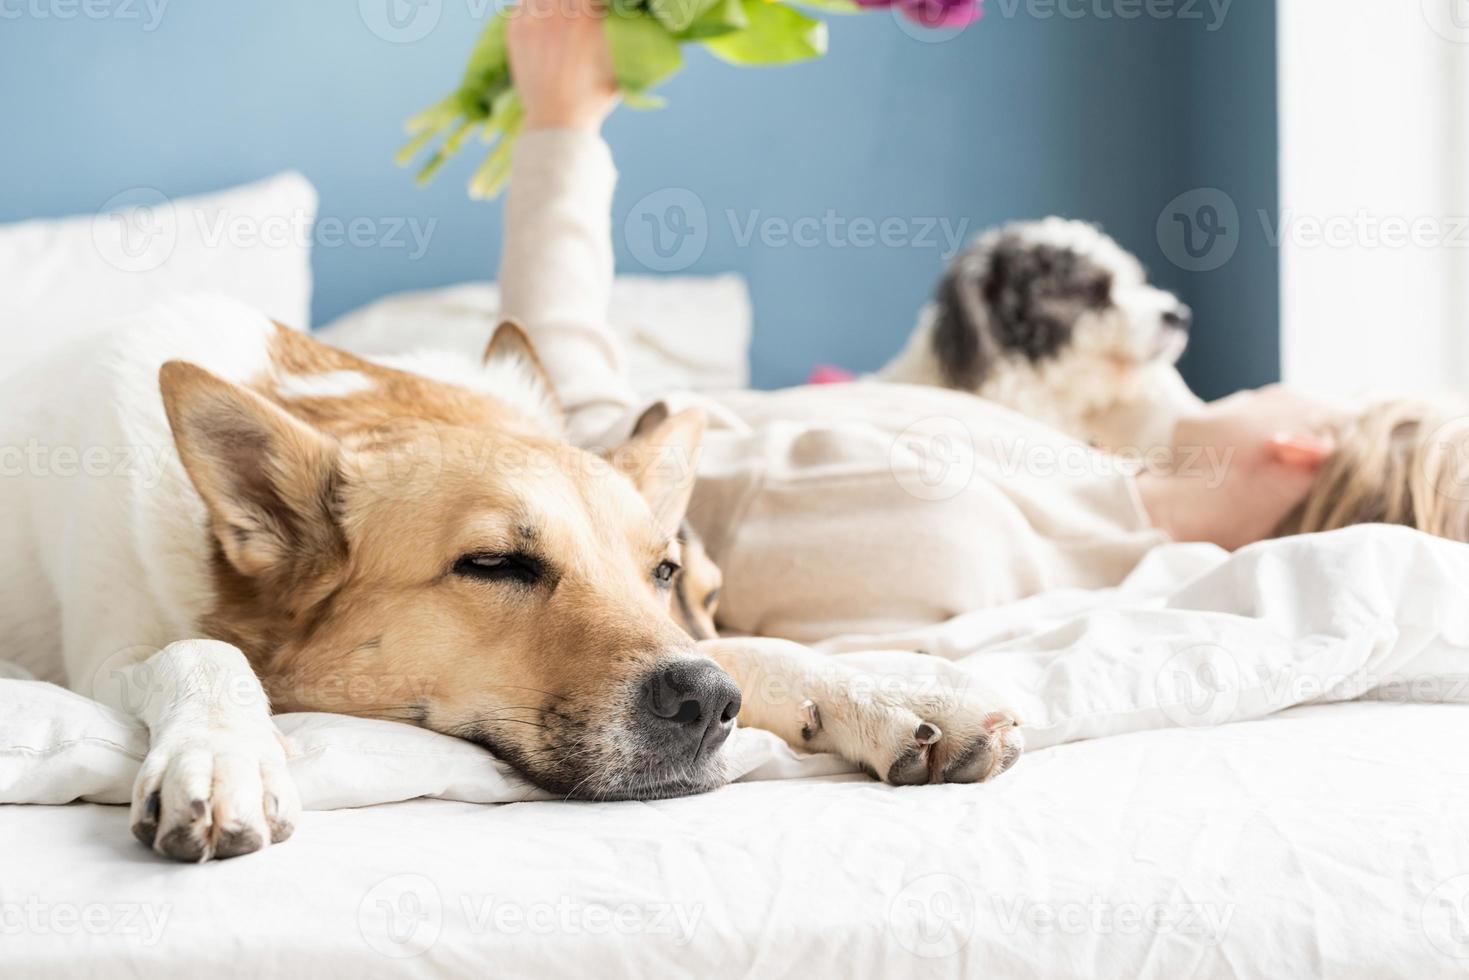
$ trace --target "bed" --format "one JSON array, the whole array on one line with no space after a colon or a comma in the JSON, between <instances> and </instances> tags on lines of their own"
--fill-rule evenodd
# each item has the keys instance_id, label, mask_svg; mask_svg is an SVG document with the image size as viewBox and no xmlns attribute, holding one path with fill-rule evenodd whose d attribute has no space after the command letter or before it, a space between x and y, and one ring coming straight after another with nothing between
<instances>
[{"instance_id":1,"label":"bed","mask_svg":"<svg viewBox=\"0 0 1469 980\"><path fill-rule=\"evenodd\" d=\"M1462 749L1469 726L1469 609L1455 600L1469 576L1469 548L1402 529L1375 527L1268 543L1230 556L1198 545L1161 548L1118 590L1053 594L886 641L889 647L925 643L935 663L972 673L1019 705L1031 749L1014 770L988 785L893 788L874 783L831 757L801 755L763 732L740 731L730 747L738 782L709 795L648 803L584 803L546 799L474 745L395 724L316 715L282 716L298 752L291 766L309 807L292 841L245 858L195 868L162 862L130 838L126 807L93 803L0 806L0 929L7 976L190 977L227 968L278 977L569 975L1140 977L1453 976L1469 967L1469 762ZM0 798L123 800L147 740L129 721L48 684L0 680L0 700L12 707L0 733ZM878 665L870 636L828 643L832 655Z\"/></svg>"},{"instance_id":2,"label":"bed","mask_svg":"<svg viewBox=\"0 0 1469 980\"><path fill-rule=\"evenodd\" d=\"M1118 590L1053 593L902 636L832 638L825 650L883 676L900 650L905 670L956 671L1003 694L1023 720L1029 750L1015 769L987 785L889 788L830 757L802 755L765 733L737 730L728 747L734 783L706 796L646 803L565 803L533 790L478 746L405 726L315 714L280 718L296 747L291 769L308 807L291 842L207 867L166 863L131 839L125 802L148 738L134 721L0 664L0 977L194 977L226 972L269 977L645 976L1436 977L1469 973L1469 669L1469 548L1401 529L1365 528L1259 545L1232 556L1202 545L1159 548ZM107 262L109 221L0 227L0 267L36 289L11 296L0 320L45 324L28 338L59 343L87 310L37 310L61 297L116 314L168 291L215 288L299 324L309 308L309 256L291 247L231 255L191 240L189 213L301 214L315 207L310 185L291 175L220 200L173 201L164 217L179 224L157 264ZM622 284L623 330L644 386L740 384L749 304L737 279ZM379 354L404 316L450 349L477 350L495 317L493 289L477 284L383 301L324 330L335 344ZM730 313L696 350L677 340L692 310Z\"/></svg>"},{"instance_id":3,"label":"bed","mask_svg":"<svg viewBox=\"0 0 1469 980\"><path fill-rule=\"evenodd\" d=\"M196 977L231 970L272 977L620 976L1417 977L1464 975L1469 940L1461 918L1469 884L1469 845L1461 817L1469 805L1469 765L1462 750L1469 706L1366 703L1307 707L1220 729L1155 731L1041 750L992 786L892 789L852 775L740 783L704 797L647 804L520 803L496 806L430 800L306 814L295 841L248 858L193 868L155 859L128 836L126 808L92 805L0 808L0 960L8 977Z\"/></svg>"}]
</instances>

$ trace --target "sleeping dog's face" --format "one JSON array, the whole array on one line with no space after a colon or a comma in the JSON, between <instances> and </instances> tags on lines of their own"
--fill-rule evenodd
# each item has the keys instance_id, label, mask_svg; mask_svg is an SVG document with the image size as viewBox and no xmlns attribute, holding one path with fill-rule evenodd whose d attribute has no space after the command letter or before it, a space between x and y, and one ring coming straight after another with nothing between
<instances>
[{"instance_id":1,"label":"sleeping dog's face","mask_svg":"<svg viewBox=\"0 0 1469 980\"><path fill-rule=\"evenodd\" d=\"M285 331L276 338L273 376L242 388L178 362L164 367L161 387L181 457L208 510L216 545L216 606L205 629L245 649L278 710L324 710L405 721L482 743L545 790L588 798L655 797L707 790L725 781L720 750L741 703L730 677L692 650L692 642L670 616L672 582L682 558L677 532L692 482L692 460L704 423L696 412L668 417L620 458L621 471L560 441L535 409L354 359ZM506 392L526 384L518 365L533 358L512 342L514 357L494 360ZM322 390L327 377L349 393L327 397L292 393Z\"/></svg>"},{"instance_id":2,"label":"sleeping dog's face","mask_svg":"<svg viewBox=\"0 0 1469 980\"><path fill-rule=\"evenodd\" d=\"M1073 418L1126 399L1132 378L1146 366L1175 363L1185 347L1192 314L1173 294L1149 285L1140 263L1092 225L1050 217L1040 222L1014 223L988 233L950 265L929 312L929 344L945 385L986 394L1003 402L1025 399L1020 389L1037 389L1036 400L1073 402L1064 414ZM1013 406L1031 412L1032 405Z\"/></svg>"}]
</instances>

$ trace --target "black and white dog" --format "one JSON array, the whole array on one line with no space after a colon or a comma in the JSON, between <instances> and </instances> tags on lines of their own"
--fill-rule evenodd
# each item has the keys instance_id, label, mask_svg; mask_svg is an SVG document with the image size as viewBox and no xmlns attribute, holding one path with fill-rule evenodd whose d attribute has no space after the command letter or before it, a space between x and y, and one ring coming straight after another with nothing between
<instances>
[{"instance_id":1,"label":"black and white dog","mask_svg":"<svg viewBox=\"0 0 1469 980\"><path fill-rule=\"evenodd\" d=\"M933 385L970 391L1048 423L1076 437L1111 450L1145 449L1168 444L1177 418L1199 405L1174 367L1187 343L1192 311L1174 295L1149 284L1140 262L1092 224L1053 217L1038 221L1012 223L984 233L948 269L906 348L877 375L887 381Z\"/></svg>"}]
</instances>

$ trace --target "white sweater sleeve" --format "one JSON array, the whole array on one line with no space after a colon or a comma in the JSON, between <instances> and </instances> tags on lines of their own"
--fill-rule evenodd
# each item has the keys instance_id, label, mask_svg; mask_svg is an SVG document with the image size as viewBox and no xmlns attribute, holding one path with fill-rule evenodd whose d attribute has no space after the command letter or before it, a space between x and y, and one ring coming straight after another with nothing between
<instances>
[{"instance_id":1,"label":"white sweater sleeve","mask_svg":"<svg viewBox=\"0 0 1469 980\"><path fill-rule=\"evenodd\" d=\"M625 427L636 397L628 380L623 352L608 323L608 307L614 267L611 234L611 203L617 176L610 150L596 133L560 129L527 131L521 135L515 148L505 209L506 233L500 275L502 313L523 323L567 413L567 438L581 446L599 444Z\"/></svg>"}]
</instances>

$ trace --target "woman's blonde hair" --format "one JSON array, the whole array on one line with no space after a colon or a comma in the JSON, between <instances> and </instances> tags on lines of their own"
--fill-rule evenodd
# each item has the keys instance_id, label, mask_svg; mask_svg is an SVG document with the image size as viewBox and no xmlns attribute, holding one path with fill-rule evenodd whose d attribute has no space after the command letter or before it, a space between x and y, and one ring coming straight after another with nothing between
<instances>
[{"instance_id":1,"label":"woman's blonde hair","mask_svg":"<svg viewBox=\"0 0 1469 980\"><path fill-rule=\"evenodd\" d=\"M1362 523L1388 523L1404 525L1453 540L1469 541L1469 406L1444 402L1396 400L1374 404L1336 434L1337 447L1302 504L1279 526L1280 535L1330 530Z\"/></svg>"}]
</instances>

